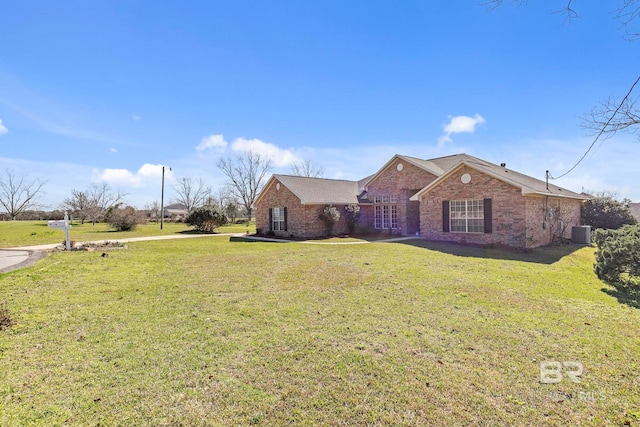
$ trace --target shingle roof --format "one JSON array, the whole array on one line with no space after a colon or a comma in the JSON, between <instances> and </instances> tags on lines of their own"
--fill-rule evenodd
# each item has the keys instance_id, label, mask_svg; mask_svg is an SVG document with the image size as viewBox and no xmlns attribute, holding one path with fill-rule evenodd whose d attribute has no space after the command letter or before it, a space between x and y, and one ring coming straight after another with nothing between
<instances>
[{"instance_id":1,"label":"shingle roof","mask_svg":"<svg viewBox=\"0 0 640 427\"><path fill-rule=\"evenodd\" d=\"M534 194L586 200L585 196L546 182L498 165L483 160L466 154L454 155L430 160L430 161L448 170L437 179L414 196L414 200L418 200L419 195L424 194L437 185L449 174L462 165L467 165L478 170L494 177L517 187L521 188L523 195L529 195Z\"/></svg>"},{"instance_id":2,"label":"shingle roof","mask_svg":"<svg viewBox=\"0 0 640 427\"><path fill-rule=\"evenodd\" d=\"M559 197L586 200L588 197L557 186L546 182L466 154L457 154L438 158L424 160L410 156L396 155L376 173L358 181L341 180L284 175L279 174L273 175L267 187L275 180L279 181L298 197L302 204L343 204L358 203L359 197L368 184L388 166L395 158L400 158L421 168L437 176L436 180L413 196L411 200L419 200L420 195L427 192L445 178L449 174L462 165L467 165L521 189L523 195L549 195Z\"/></svg>"},{"instance_id":3,"label":"shingle roof","mask_svg":"<svg viewBox=\"0 0 640 427\"><path fill-rule=\"evenodd\" d=\"M272 176L284 185L300 199L302 204L345 204L358 203L358 195L360 192L359 181L354 181L340 180L284 175L274 175Z\"/></svg>"},{"instance_id":4,"label":"shingle roof","mask_svg":"<svg viewBox=\"0 0 640 427\"><path fill-rule=\"evenodd\" d=\"M429 159L425 160L409 156L403 155L398 155L396 156L423 169L428 171L437 176L443 174L446 170L446 168L442 168L441 165L436 164L433 160Z\"/></svg>"}]
</instances>

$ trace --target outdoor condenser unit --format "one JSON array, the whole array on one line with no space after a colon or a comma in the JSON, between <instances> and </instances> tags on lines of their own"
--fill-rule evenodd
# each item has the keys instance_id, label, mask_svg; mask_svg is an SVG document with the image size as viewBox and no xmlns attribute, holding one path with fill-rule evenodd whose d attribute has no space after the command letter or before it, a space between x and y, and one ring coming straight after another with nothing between
<instances>
[{"instance_id":1,"label":"outdoor condenser unit","mask_svg":"<svg viewBox=\"0 0 640 427\"><path fill-rule=\"evenodd\" d=\"M572 226L572 243L591 245L591 226Z\"/></svg>"}]
</instances>

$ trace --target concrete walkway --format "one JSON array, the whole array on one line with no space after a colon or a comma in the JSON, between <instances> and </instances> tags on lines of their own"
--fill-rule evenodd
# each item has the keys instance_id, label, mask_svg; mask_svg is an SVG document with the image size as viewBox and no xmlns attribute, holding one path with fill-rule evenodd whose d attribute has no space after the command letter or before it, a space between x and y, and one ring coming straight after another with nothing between
<instances>
[{"instance_id":1,"label":"concrete walkway","mask_svg":"<svg viewBox=\"0 0 640 427\"><path fill-rule=\"evenodd\" d=\"M0 249L0 273L11 271L27 266L46 256L47 251L64 246L58 243L56 244L48 244L6 248ZM113 242L125 243L143 241L194 238L222 236L242 236L245 234L226 233L221 234L180 234L131 238L92 241L79 243L79 244L88 243L94 243L98 244L110 241Z\"/></svg>"},{"instance_id":2,"label":"concrete walkway","mask_svg":"<svg viewBox=\"0 0 640 427\"><path fill-rule=\"evenodd\" d=\"M265 237L240 235L236 236L249 240L280 243L296 243L301 244L324 245L352 245L376 243L396 242L416 239L416 237L408 237L406 236L379 240L365 241L367 240L361 241L335 242L327 242L320 240L289 240Z\"/></svg>"},{"instance_id":3,"label":"concrete walkway","mask_svg":"<svg viewBox=\"0 0 640 427\"><path fill-rule=\"evenodd\" d=\"M233 233L222 233L220 234L179 234L155 236L119 239L111 239L92 241L82 242L76 243L79 245L86 243L94 243L98 244L106 242L114 242L125 243L143 241L176 239L199 238L205 237L228 236L244 235L245 234ZM19 250L36 251L49 250L63 246L59 243L55 244L48 244L31 246L27 246L7 248L7 250Z\"/></svg>"},{"instance_id":4,"label":"concrete walkway","mask_svg":"<svg viewBox=\"0 0 640 427\"><path fill-rule=\"evenodd\" d=\"M239 237L250 240L269 242L323 245L346 245L394 242L415 239L415 237L401 237L372 241L327 242L310 240L311 241L300 241L284 240L265 237L249 236L242 233L223 233L221 234L179 234L118 239L84 242L78 243L94 243L98 244L110 241L114 242L123 243L157 240L182 239L192 238L213 237L226 236ZM47 251L63 246L59 244L50 244L16 247L0 249L0 273L3 273L25 267L32 264L46 255Z\"/></svg>"}]
</instances>

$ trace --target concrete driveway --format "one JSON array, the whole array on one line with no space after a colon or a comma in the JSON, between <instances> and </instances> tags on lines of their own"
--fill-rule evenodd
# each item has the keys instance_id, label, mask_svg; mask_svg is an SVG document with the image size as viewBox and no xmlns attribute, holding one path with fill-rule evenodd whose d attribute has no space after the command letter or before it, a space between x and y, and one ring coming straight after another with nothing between
<instances>
[{"instance_id":1,"label":"concrete driveway","mask_svg":"<svg viewBox=\"0 0 640 427\"><path fill-rule=\"evenodd\" d=\"M18 250L2 249L0 252L0 273L11 271L28 265L40 259L45 256L45 252L26 250Z\"/></svg>"}]
</instances>

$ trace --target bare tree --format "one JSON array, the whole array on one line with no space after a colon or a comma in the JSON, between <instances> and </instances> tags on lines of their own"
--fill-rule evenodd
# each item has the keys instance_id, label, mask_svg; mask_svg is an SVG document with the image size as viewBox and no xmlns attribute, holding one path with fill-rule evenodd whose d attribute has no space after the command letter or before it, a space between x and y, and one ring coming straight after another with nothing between
<instances>
[{"instance_id":1,"label":"bare tree","mask_svg":"<svg viewBox=\"0 0 640 427\"><path fill-rule=\"evenodd\" d=\"M571 19L579 17L577 11L573 8L573 4L574 0L563 0L566 1L565 6L562 6L561 9L554 11L557 13L566 14L567 19ZM491 10L497 8L503 4L506 0L488 0L484 1L481 1L480 4L488 6ZM527 3L527 0L508 0L508 2L520 5L523 5ZM625 0L623 1L627 2L630 0ZM630 1L636 1L632 0Z\"/></svg>"},{"instance_id":2,"label":"bare tree","mask_svg":"<svg viewBox=\"0 0 640 427\"><path fill-rule=\"evenodd\" d=\"M636 85L640 81L640 76L631 86L627 93L621 100L611 97L594 108L582 119L582 126L596 134L596 141L588 148L587 153L591 150L600 137L611 137L621 130L634 134L640 134L638 127L640 123L640 110L636 104L638 97L633 97L632 93ZM612 12L613 18L619 21L621 26L624 30L624 39L631 41L640 38L640 30L630 28L640 16L640 0L618 0L618 5ZM561 9L555 12L565 15L570 20L579 17L578 11L574 8L575 0L558 0L561 5ZM523 5L527 0L486 0L479 3L492 9L496 8L507 2Z\"/></svg>"},{"instance_id":3,"label":"bare tree","mask_svg":"<svg viewBox=\"0 0 640 427\"><path fill-rule=\"evenodd\" d=\"M154 200L154 201L145 205L144 209L152 219L158 220L158 219L160 215L160 203L156 200Z\"/></svg>"},{"instance_id":4,"label":"bare tree","mask_svg":"<svg viewBox=\"0 0 640 427\"><path fill-rule=\"evenodd\" d=\"M12 170L6 170L6 175L4 179L0 181L0 204L7 212L11 220L15 220L18 214L38 206L38 198L46 182L39 180L29 180L23 175L16 175Z\"/></svg>"},{"instance_id":5,"label":"bare tree","mask_svg":"<svg viewBox=\"0 0 640 427\"><path fill-rule=\"evenodd\" d=\"M100 185L96 184L92 184L90 188L84 191L72 190L72 196L64 200L62 207L68 210L81 219L83 224L87 219L94 224L100 220L108 209L114 206L122 201L126 194L119 191L114 193L108 184L104 183Z\"/></svg>"},{"instance_id":6,"label":"bare tree","mask_svg":"<svg viewBox=\"0 0 640 427\"><path fill-rule=\"evenodd\" d=\"M265 183L268 174L272 168L272 163L270 159L255 152L249 151L238 155L235 159L220 159L218 166L221 171L226 175L229 189L234 196L241 201L250 222L253 211L253 204Z\"/></svg>"},{"instance_id":7,"label":"bare tree","mask_svg":"<svg viewBox=\"0 0 640 427\"><path fill-rule=\"evenodd\" d=\"M72 216L80 219L83 225L88 216L88 210L91 205L89 196L88 192L72 189L72 193L71 197L64 199L64 200L60 207L61 209L69 212Z\"/></svg>"},{"instance_id":8,"label":"bare tree","mask_svg":"<svg viewBox=\"0 0 640 427\"><path fill-rule=\"evenodd\" d=\"M181 178L174 187L173 187L177 194L176 201L185 206L187 211L190 212L193 208L201 206L206 203L211 193L211 189L200 178L197 182L190 178Z\"/></svg>"},{"instance_id":9,"label":"bare tree","mask_svg":"<svg viewBox=\"0 0 640 427\"><path fill-rule=\"evenodd\" d=\"M317 178L323 177L323 169L320 167L316 167L312 164L311 160L307 159L302 161L293 163L291 170L292 175L299 176Z\"/></svg>"},{"instance_id":10,"label":"bare tree","mask_svg":"<svg viewBox=\"0 0 640 427\"><path fill-rule=\"evenodd\" d=\"M631 98L631 93L640 80L640 76L631 87L627 94L621 101L611 97L601 103L590 111L583 119L583 127L590 130L595 134L602 134L607 137L611 137L619 131L626 131L632 134L639 134L640 132L636 125L640 124L640 111L636 105L638 98Z\"/></svg>"},{"instance_id":11,"label":"bare tree","mask_svg":"<svg viewBox=\"0 0 640 427\"><path fill-rule=\"evenodd\" d=\"M115 193L107 183L102 183L101 185L93 184L90 190L91 199L94 201L96 206L101 209L105 211L119 203L121 203L127 193L123 193L119 190Z\"/></svg>"}]
</instances>

